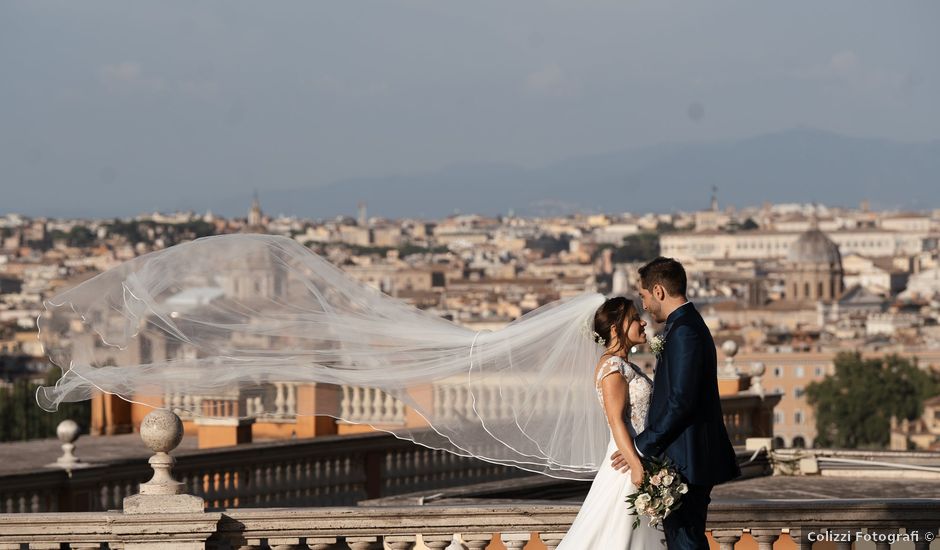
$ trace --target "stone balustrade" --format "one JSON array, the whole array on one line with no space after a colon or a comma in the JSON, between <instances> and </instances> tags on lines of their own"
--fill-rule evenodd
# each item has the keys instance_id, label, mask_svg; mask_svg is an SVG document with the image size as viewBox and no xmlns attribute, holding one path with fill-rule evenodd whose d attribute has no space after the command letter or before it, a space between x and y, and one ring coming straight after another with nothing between
<instances>
[{"instance_id":1,"label":"stone balustrade","mask_svg":"<svg viewBox=\"0 0 940 550\"><path fill-rule=\"evenodd\" d=\"M499 539L507 549L519 548L538 540L549 550L556 548L579 510L577 505L528 504L496 504L488 506L334 507L321 508L221 510L217 512L129 514L120 512L0 515L0 548L58 549L64 544L73 549L108 548L134 548L285 549L351 550L362 549L485 549ZM722 550L732 550L735 544L754 541L760 550L771 550L775 541L791 539L798 549L811 549L815 540L835 542L836 549L850 549L851 545L837 540L840 532L873 539L878 550L893 547L888 541L877 543L878 538L889 534L917 536L915 550L930 549L927 533L937 534L940 500L802 500L758 501L714 501L709 510L709 533Z\"/></svg>"},{"instance_id":2,"label":"stone balustrade","mask_svg":"<svg viewBox=\"0 0 940 550\"><path fill-rule=\"evenodd\" d=\"M324 436L305 440L281 441L195 451L179 455L174 471L189 493L204 498L209 509L254 506L325 506L354 505L360 500L531 475L516 468L495 465L417 446L387 433L369 433L349 436ZM81 464L82 468L43 470L0 477L0 513L32 513L65 511L103 511L120 509L123 498L135 494L151 472L146 460L135 459L106 464Z\"/></svg>"},{"instance_id":3,"label":"stone balustrade","mask_svg":"<svg viewBox=\"0 0 940 550\"><path fill-rule=\"evenodd\" d=\"M554 550L578 512L578 505L533 503L447 505L330 507L314 508L234 508L226 505L216 510L197 494L207 479L201 474L186 481L170 453L182 439L182 421L169 410L157 409L142 421L141 437L154 454L149 460L153 477L123 499L123 511L0 514L0 549L111 549L134 550L169 548L181 550L209 549L228 550L304 549L337 550L485 549L492 548L521 549L529 544ZM928 550L940 524L940 499L748 500L723 500L713 502L709 510L708 531L721 550L732 550L740 543L756 543L758 550L772 550L775 541L789 537L799 549L813 549L815 541L834 541L837 550L849 550L852 537L870 537L878 550L892 548L891 536L912 537L915 550ZM350 480L327 475L332 485L348 485ZM276 481L288 492L296 489L295 481ZM224 467L226 457L217 456L217 467ZM73 475L93 471L84 468L71 471ZM238 486L238 475L228 477ZM101 470L93 472L95 477L106 475Z\"/></svg>"},{"instance_id":4,"label":"stone balustrade","mask_svg":"<svg viewBox=\"0 0 940 550\"><path fill-rule=\"evenodd\" d=\"M779 402L782 396L778 394L771 394L763 395L751 393L740 393L721 397L721 404L725 426L733 445L740 446L745 444L745 440L749 438L760 438L773 437L773 409Z\"/></svg>"},{"instance_id":5,"label":"stone balustrade","mask_svg":"<svg viewBox=\"0 0 940 550\"><path fill-rule=\"evenodd\" d=\"M342 386L342 399L340 405L340 417L351 423L362 424L387 425L404 425L406 420L406 409L404 403L390 395L376 388L351 386Z\"/></svg>"}]
</instances>

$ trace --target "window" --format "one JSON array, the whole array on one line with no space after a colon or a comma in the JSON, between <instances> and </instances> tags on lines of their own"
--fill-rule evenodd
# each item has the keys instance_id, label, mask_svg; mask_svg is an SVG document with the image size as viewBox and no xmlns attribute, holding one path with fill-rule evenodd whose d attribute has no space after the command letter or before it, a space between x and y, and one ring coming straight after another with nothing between
<instances>
[{"instance_id":1,"label":"window","mask_svg":"<svg viewBox=\"0 0 940 550\"><path fill-rule=\"evenodd\" d=\"M773 372L775 377L779 378L783 375L783 371L782 367L774 367Z\"/></svg>"},{"instance_id":2,"label":"window","mask_svg":"<svg viewBox=\"0 0 940 550\"><path fill-rule=\"evenodd\" d=\"M803 423L803 419L804 419L802 411L798 409L794 413L794 423L798 425L802 425Z\"/></svg>"},{"instance_id":3,"label":"window","mask_svg":"<svg viewBox=\"0 0 940 550\"><path fill-rule=\"evenodd\" d=\"M805 393L805 391L803 387L798 387L794 388L794 397L797 398L802 398Z\"/></svg>"},{"instance_id":4,"label":"window","mask_svg":"<svg viewBox=\"0 0 940 550\"><path fill-rule=\"evenodd\" d=\"M805 374L804 367L800 366L796 367L795 372L796 377L801 378L803 378Z\"/></svg>"},{"instance_id":5,"label":"window","mask_svg":"<svg viewBox=\"0 0 940 550\"><path fill-rule=\"evenodd\" d=\"M823 376L824 372L824 371L823 367L821 367L817 366L816 368L815 366L815 376L819 377Z\"/></svg>"},{"instance_id":6,"label":"window","mask_svg":"<svg viewBox=\"0 0 940 550\"><path fill-rule=\"evenodd\" d=\"M782 412L780 411L774 411L774 415L773 420L774 424L782 424L784 420L784 416Z\"/></svg>"}]
</instances>

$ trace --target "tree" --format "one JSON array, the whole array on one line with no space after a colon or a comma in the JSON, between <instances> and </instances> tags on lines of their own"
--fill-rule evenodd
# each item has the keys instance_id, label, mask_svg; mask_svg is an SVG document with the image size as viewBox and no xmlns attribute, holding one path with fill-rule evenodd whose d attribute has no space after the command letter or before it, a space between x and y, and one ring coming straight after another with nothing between
<instances>
[{"instance_id":1,"label":"tree","mask_svg":"<svg viewBox=\"0 0 940 550\"><path fill-rule=\"evenodd\" d=\"M88 400L60 405L57 411L51 413L40 409L35 399L36 390L39 386L24 378L20 378L15 381L10 389L0 389L0 437L0 441L12 441L54 437L58 424L65 419L71 419L77 422L83 431L87 432L91 416L91 406ZM59 377L59 370L54 368L49 370L42 385L47 386L53 385Z\"/></svg>"},{"instance_id":2,"label":"tree","mask_svg":"<svg viewBox=\"0 0 940 550\"><path fill-rule=\"evenodd\" d=\"M659 237L656 233L643 233L625 236L623 245L615 250L613 254L612 260L618 263L638 261L646 261L658 257L660 252Z\"/></svg>"},{"instance_id":3,"label":"tree","mask_svg":"<svg viewBox=\"0 0 940 550\"><path fill-rule=\"evenodd\" d=\"M858 352L842 352L835 358L835 374L808 386L806 391L809 404L815 408L818 446L845 448L885 448L890 441L890 417L913 420L922 414L924 400L940 392L940 376L933 372L923 371L907 359L894 355L879 359L863 359Z\"/></svg>"},{"instance_id":4,"label":"tree","mask_svg":"<svg viewBox=\"0 0 940 550\"><path fill-rule=\"evenodd\" d=\"M740 226L740 230L747 231L759 229L759 225L751 218L749 216Z\"/></svg>"},{"instance_id":5,"label":"tree","mask_svg":"<svg viewBox=\"0 0 940 550\"><path fill-rule=\"evenodd\" d=\"M87 247L93 245L96 239L95 235L91 230L84 226L77 225L72 227L67 236L68 245L74 247Z\"/></svg>"}]
</instances>

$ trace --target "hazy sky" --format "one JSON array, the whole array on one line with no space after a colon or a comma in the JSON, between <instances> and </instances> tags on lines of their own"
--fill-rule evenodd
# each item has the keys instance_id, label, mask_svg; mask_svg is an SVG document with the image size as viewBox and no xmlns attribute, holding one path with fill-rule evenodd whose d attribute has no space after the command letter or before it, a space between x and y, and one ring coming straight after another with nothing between
<instances>
[{"instance_id":1,"label":"hazy sky","mask_svg":"<svg viewBox=\"0 0 940 550\"><path fill-rule=\"evenodd\" d=\"M568 157L664 142L736 138L805 125L845 134L913 141L940 139L940 2L799 1L639 2L633 0L295 1L0 1L0 210L59 215L84 202L118 210L127 202L203 210L212 206L210 196L320 185L349 177L423 172L454 163L499 162L535 167Z\"/></svg>"}]
</instances>

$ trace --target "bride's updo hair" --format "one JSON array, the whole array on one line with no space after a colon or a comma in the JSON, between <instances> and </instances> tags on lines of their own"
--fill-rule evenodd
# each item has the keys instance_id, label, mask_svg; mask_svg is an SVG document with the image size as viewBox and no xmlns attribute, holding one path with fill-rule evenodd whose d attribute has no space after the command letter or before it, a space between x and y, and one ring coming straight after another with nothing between
<instances>
[{"instance_id":1,"label":"bride's updo hair","mask_svg":"<svg viewBox=\"0 0 940 550\"><path fill-rule=\"evenodd\" d=\"M612 339L611 326L613 325L619 345L618 349L612 351L617 354L627 347L627 339L624 330L624 320L638 312L635 303L631 300L622 296L618 296L606 300L598 309L594 318L594 331L598 336L602 345L609 345Z\"/></svg>"}]
</instances>

